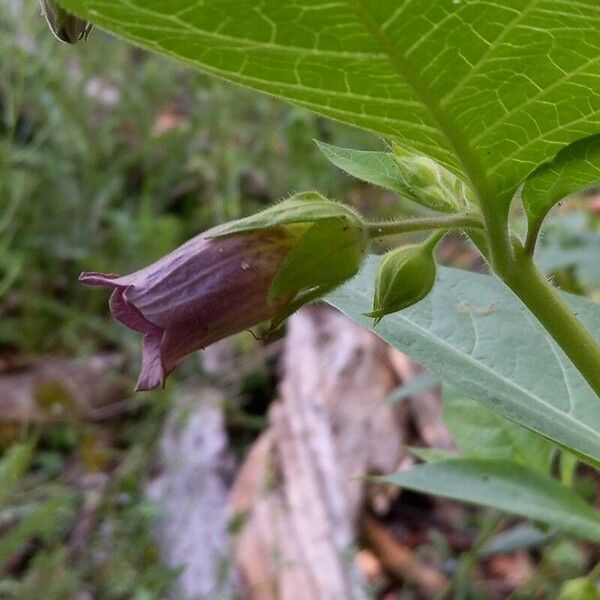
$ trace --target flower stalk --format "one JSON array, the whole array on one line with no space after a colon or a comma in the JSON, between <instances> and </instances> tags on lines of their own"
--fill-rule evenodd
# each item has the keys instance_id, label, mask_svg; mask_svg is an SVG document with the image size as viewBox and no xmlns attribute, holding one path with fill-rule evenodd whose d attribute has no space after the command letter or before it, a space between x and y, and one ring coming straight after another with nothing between
<instances>
[{"instance_id":1,"label":"flower stalk","mask_svg":"<svg viewBox=\"0 0 600 600\"><path fill-rule=\"evenodd\" d=\"M465 214L457 214L457 215L434 217L429 217L410 219L395 221L375 222L367 224L368 234L372 239L412 232L424 231L440 229L446 230L467 229L483 229L484 225L482 220L476 216Z\"/></svg>"}]
</instances>

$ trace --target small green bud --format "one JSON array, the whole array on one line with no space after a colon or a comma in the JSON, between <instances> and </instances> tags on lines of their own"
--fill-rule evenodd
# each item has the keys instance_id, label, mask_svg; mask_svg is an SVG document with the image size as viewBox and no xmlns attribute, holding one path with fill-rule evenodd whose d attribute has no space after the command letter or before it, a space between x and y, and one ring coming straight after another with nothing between
<instances>
[{"instance_id":1,"label":"small green bud","mask_svg":"<svg viewBox=\"0 0 600 600\"><path fill-rule=\"evenodd\" d=\"M43 15L50 29L57 39L68 44L75 44L81 40L86 40L92 27L90 23L79 18L65 10L56 0L40 0L40 4Z\"/></svg>"},{"instance_id":2,"label":"small green bud","mask_svg":"<svg viewBox=\"0 0 600 600\"><path fill-rule=\"evenodd\" d=\"M376 278L374 302L372 311L365 316L374 317L376 325L386 315L399 311L416 303L428 295L434 285L436 276L436 264L433 254L435 247L444 234L435 234L429 240L422 244L405 246L391 251L384 255L379 265Z\"/></svg>"}]
</instances>

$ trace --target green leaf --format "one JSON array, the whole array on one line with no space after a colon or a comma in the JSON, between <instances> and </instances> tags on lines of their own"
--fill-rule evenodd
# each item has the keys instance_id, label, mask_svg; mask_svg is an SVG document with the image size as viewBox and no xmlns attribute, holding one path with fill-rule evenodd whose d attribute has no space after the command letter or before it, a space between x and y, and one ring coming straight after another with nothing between
<instances>
[{"instance_id":1,"label":"green leaf","mask_svg":"<svg viewBox=\"0 0 600 600\"><path fill-rule=\"evenodd\" d=\"M415 154L429 156L458 175L465 172L480 197L499 194L506 204L527 175L569 143L597 133L600 127L600 9L597 0L512 0L502 1L475 0L456 2L445 0L387 2L380 0L312 0L247 2L243 0L216 0L191 3L184 0L61 0L65 7L97 25L149 49L175 57L206 72L288 100L326 116L393 138Z\"/></svg>"},{"instance_id":2,"label":"green leaf","mask_svg":"<svg viewBox=\"0 0 600 600\"><path fill-rule=\"evenodd\" d=\"M484 559L500 554L510 554L525 549L530 549L541 546L551 540L557 533L555 530L545 531L528 523L518 523L511 527L500 532L485 544L478 554L478 556Z\"/></svg>"},{"instance_id":3,"label":"green leaf","mask_svg":"<svg viewBox=\"0 0 600 600\"><path fill-rule=\"evenodd\" d=\"M510 460L543 473L549 473L551 462L556 446L541 436L509 420L472 399L468 398L462 393L447 387L444 391L444 419L461 454L469 458L496 459Z\"/></svg>"},{"instance_id":4,"label":"green leaf","mask_svg":"<svg viewBox=\"0 0 600 600\"><path fill-rule=\"evenodd\" d=\"M374 330L383 339L408 354L441 379L506 417L592 460L600 461L600 401L566 356L514 295L494 277L439 267L437 284L427 298L415 305L385 318ZM373 282L378 259L372 256L357 277L328 297L331 303L357 321L370 328L372 322L362 314L369 310L373 291ZM600 305L571 295L564 296L590 332L600 333Z\"/></svg>"},{"instance_id":5,"label":"green leaf","mask_svg":"<svg viewBox=\"0 0 600 600\"><path fill-rule=\"evenodd\" d=\"M525 182L521 195L523 204L528 220L528 228L530 236L536 236L543 220L549 211L556 203L570 195L587 189L600 183L600 134L576 142L563 149L553 160L542 165L531 174Z\"/></svg>"},{"instance_id":6,"label":"green leaf","mask_svg":"<svg viewBox=\"0 0 600 600\"><path fill-rule=\"evenodd\" d=\"M435 376L427 372L422 372L407 383L399 385L399 386L390 392L386 398L386 402L391 403L391 404L403 401L421 392L437 386L440 384L440 380Z\"/></svg>"},{"instance_id":7,"label":"green leaf","mask_svg":"<svg viewBox=\"0 0 600 600\"><path fill-rule=\"evenodd\" d=\"M364 151L338 147L318 142L318 146L330 162L354 177L392 191L430 209L445 212L456 212L464 210L468 204L467 198L472 199L472 193L466 184L453 174L429 158L405 153L402 157L390 152Z\"/></svg>"},{"instance_id":8,"label":"green leaf","mask_svg":"<svg viewBox=\"0 0 600 600\"><path fill-rule=\"evenodd\" d=\"M430 463L388 476L377 478L378 481L417 491L490 507L543 522L595 542L600 542L600 514L585 502L574 492L560 485L556 480L510 461L471 459L450 459L443 461Z\"/></svg>"},{"instance_id":9,"label":"green leaf","mask_svg":"<svg viewBox=\"0 0 600 600\"><path fill-rule=\"evenodd\" d=\"M428 463L433 462L437 462L457 457L456 452L436 448L424 447L407 447L408 451L422 461Z\"/></svg>"}]
</instances>

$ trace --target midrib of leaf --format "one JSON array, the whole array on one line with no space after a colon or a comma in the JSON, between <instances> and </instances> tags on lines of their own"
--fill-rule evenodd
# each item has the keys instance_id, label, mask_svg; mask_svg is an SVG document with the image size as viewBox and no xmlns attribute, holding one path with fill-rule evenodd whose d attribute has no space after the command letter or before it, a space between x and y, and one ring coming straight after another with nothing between
<instances>
[{"instance_id":1,"label":"midrib of leaf","mask_svg":"<svg viewBox=\"0 0 600 600\"><path fill-rule=\"evenodd\" d=\"M496 203L496 197L481 165L477 156L470 150L468 142L454 125L452 121L443 109L442 105L433 96L429 88L414 71L407 62L402 53L398 51L393 41L371 15L360 0L346 0L347 4L354 12L361 23L378 42L401 79L409 85L438 125L440 131L443 135L456 156L482 206L486 203ZM393 15L394 19L398 17L401 12Z\"/></svg>"}]
</instances>

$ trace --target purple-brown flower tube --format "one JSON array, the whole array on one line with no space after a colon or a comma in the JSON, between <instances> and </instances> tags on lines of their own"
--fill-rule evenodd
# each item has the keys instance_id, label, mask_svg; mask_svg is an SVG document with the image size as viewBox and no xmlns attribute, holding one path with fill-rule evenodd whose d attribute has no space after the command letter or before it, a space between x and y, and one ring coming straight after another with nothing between
<instances>
[{"instance_id":1,"label":"purple-brown flower tube","mask_svg":"<svg viewBox=\"0 0 600 600\"><path fill-rule=\"evenodd\" d=\"M150 266L125 276L85 272L79 278L85 284L114 288L110 301L110 309L115 318L132 329L144 334L142 350L142 368L135 390L147 390L163 385L165 378L182 358L193 352L230 335L275 317L291 298L285 296L269 303L267 299L271 284L283 261L298 238L286 226L245 232L222 237L211 237L211 231L197 236Z\"/></svg>"}]
</instances>

